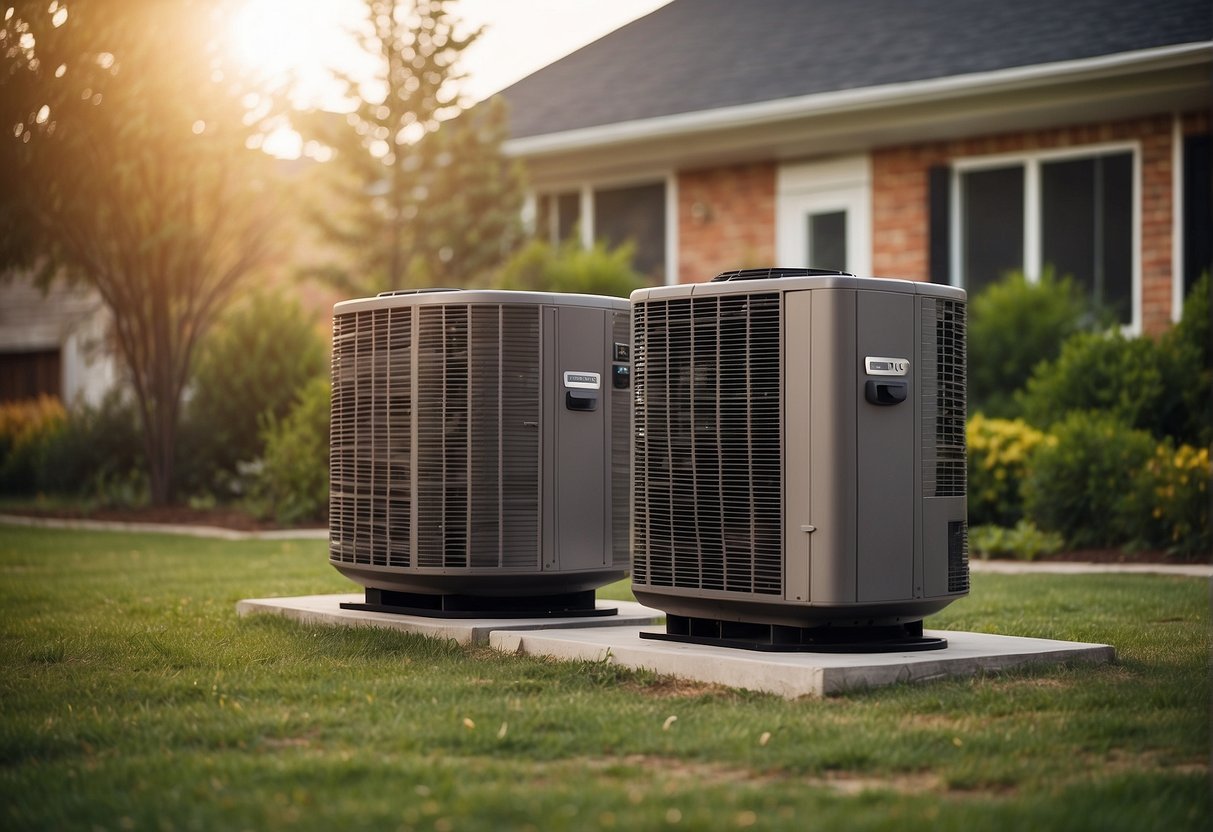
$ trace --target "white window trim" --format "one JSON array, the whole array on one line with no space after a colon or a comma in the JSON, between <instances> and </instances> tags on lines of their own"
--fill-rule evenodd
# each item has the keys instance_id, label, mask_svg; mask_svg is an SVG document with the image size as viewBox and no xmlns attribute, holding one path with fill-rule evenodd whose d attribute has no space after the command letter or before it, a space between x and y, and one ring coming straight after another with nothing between
<instances>
[{"instance_id":1,"label":"white window trim","mask_svg":"<svg viewBox=\"0 0 1213 832\"><path fill-rule=\"evenodd\" d=\"M1024 167L1024 274L1030 282L1038 282L1042 270L1040 233L1041 221L1040 188L1040 163L1065 159L1079 159L1124 152L1132 153L1132 175L1133 199L1131 209L1131 321L1123 327L1126 334L1140 334L1142 325L1141 210L1142 195L1141 144L1134 140L952 159L951 164L950 195L950 272L952 285L964 287L961 265L961 200L960 175L968 172L1020 165Z\"/></svg>"},{"instance_id":2,"label":"white window trim","mask_svg":"<svg viewBox=\"0 0 1213 832\"><path fill-rule=\"evenodd\" d=\"M678 227L677 176L675 171L667 170L592 179L553 181L531 191L528 198L537 204L541 196L575 192L579 193L580 225L580 243L586 249L592 248L595 240L594 229L594 194L595 190L658 184L665 184L665 216L666 228L664 257L666 285L678 283ZM554 226L547 232L549 237L554 235Z\"/></svg>"},{"instance_id":3,"label":"white window trim","mask_svg":"<svg viewBox=\"0 0 1213 832\"><path fill-rule=\"evenodd\" d=\"M1172 267L1171 272L1172 294L1172 306L1171 317L1173 322L1178 322L1182 316L1184 297L1185 264L1184 259L1184 158L1183 147L1184 139L1181 116L1177 113L1172 116L1172 176L1171 199L1172 235Z\"/></svg>"},{"instance_id":4,"label":"white window trim","mask_svg":"<svg viewBox=\"0 0 1213 832\"><path fill-rule=\"evenodd\" d=\"M680 282L679 265L679 239L678 182L676 173L671 171L666 174L666 203L665 220L666 224L665 277L665 285L675 285Z\"/></svg>"}]
</instances>

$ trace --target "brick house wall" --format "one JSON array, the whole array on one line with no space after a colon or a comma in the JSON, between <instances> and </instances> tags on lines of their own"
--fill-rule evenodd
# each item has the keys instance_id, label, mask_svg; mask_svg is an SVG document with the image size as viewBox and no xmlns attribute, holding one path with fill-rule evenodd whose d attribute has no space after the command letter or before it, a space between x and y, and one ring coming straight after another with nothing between
<instances>
[{"instance_id":1,"label":"brick house wall","mask_svg":"<svg viewBox=\"0 0 1213 832\"><path fill-rule=\"evenodd\" d=\"M677 281L683 283L706 281L727 268L759 267L773 265L775 257L776 162L764 162L700 170L680 171L677 176L678 266Z\"/></svg>"},{"instance_id":2,"label":"brick house wall","mask_svg":"<svg viewBox=\"0 0 1213 832\"><path fill-rule=\"evenodd\" d=\"M1170 326L1172 305L1172 202L1173 118L1169 114L1137 119L879 149L872 151L872 273L918 280L928 280L928 171L932 166L950 163L953 159L1070 147L1129 140L1141 143L1141 251L1142 329L1152 335ZM1209 113L1186 114L1181 121L1184 135L1209 131Z\"/></svg>"},{"instance_id":3,"label":"brick house wall","mask_svg":"<svg viewBox=\"0 0 1213 832\"><path fill-rule=\"evenodd\" d=\"M877 149L871 152L872 188L872 274L924 281L929 279L928 171L934 166L947 164L955 159L1083 146L1122 141L1137 141L1140 145L1141 179L1141 253L1142 329L1154 335L1170 326L1172 310L1172 251L1173 117L1169 114L1135 119ZM777 163L773 161L678 172L677 180L678 283L705 281L724 269L775 265L776 179ZM1181 134L1188 135L1210 132L1210 112L1187 113L1181 117Z\"/></svg>"}]
</instances>

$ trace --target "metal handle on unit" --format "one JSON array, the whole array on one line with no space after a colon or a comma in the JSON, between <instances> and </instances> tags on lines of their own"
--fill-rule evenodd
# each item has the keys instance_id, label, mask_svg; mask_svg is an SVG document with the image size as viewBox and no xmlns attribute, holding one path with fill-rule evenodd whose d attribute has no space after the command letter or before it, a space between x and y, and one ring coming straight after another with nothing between
<instances>
[{"instance_id":1,"label":"metal handle on unit","mask_svg":"<svg viewBox=\"0 0 1213 832\"><path fill-rule=\"evenodd\" d=\"M868 402L877 405L885 406L899 404L907 399L908 391L908 386L906 382L885 381L867 380L865 387L865 397Z\"/></svg>"}]
</instances>

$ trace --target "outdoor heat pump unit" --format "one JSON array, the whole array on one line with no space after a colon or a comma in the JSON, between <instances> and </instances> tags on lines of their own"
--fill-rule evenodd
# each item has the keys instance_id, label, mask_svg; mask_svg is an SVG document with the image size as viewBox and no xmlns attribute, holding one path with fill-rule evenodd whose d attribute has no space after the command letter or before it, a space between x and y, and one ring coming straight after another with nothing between
<instances>
[{"instance_id":1,"label":"outdoor heat pump unit","mask_svg":"<svg viewBox=\"0 0 1213 832\"><path fill-rule=\"evenodd\" d=\"M634 353L633 589L638 601L667 612L667 633L645 636L771 650L862 651L932 649L947 646L943 639L922 637L922 619L969 592L966 516L966 304L963 290L946 286L800 269L764 269L725 273L706 283L643 289L632 294Z\"/></svg>"},{"instance_id":2,"label":"outdoor heat pump unit","mask_svg":"<svg viewBox=\"0 0 1213 832\"><path fill-rule=\"evenodd\" d=\"M629 304L625 299L583 295L475 290L391 292L334 306L330 459L330 563L366 590L366 603L354 607L444 616L614 613L614 609L595 609L594 589L627 575L630 376Z\"/></svg>"}]
</instances>

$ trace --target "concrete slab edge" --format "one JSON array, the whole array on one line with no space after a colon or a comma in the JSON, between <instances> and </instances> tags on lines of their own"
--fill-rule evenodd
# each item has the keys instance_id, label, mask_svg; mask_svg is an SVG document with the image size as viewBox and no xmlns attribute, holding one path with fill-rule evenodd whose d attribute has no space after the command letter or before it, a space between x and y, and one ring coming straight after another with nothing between
<instances>
[{"instance_id":1,"label":"concrete slab edge","mask_svg":"<svg viewBox=\"0 0 1213 832\"><path fill-rule=\"evenodd\" d=\"M487 644L490 630L473 626L454 629L442 625L441 620L430 622L396 616L385 613L339 610L331 611L288 606L279 603L282 599L264 599L245 599L236 603L236 614L241 617L257 614L266 614L286 618L303 624L325 626L345 626L389 629L422 635L433 638L449 639L465 645L474 644L478 645ZM354 595L350 600L360 600L361 596Z\"/></svg>"},{"instance_id":2,"label":"concrete slab edge","mask_svg":"<svg viewBox=\"0 0 1213 832\"><path fill-rule=\"evenodd\" d=\"M789 699L807 696L825 696L905 682L917 683L1003 671L1034 663L1066 664L1075 662L1104 663L1115 659L1115 649L1107 645L1051 642L1059 646L1027 653L911 661L900 665L835 666L823 665L792 666L772 659L790 655L730 651L719 653L713 661L702 649L683 650L663 642L645 642L638 639L634 644L573 642L545 632L492 632L489 646L504 652L544 656L565 661L601 661L695 681L770 693ZM936 630L935 635L956 635Z\"/></svg>"},{"instance_id":3,"label":"concrete slab edge","mask_svg":"<svg viewBox=\"0 0 1213 832\"><path fill-rule=\"evenodd\" d=\"M852 691L903 683L923 683L953 678L964 678L982 674L995 674L1034 664L1065 665L1076 663L1101 664L1115 661L1115 649L1109 645L1092 644L1026 653L968 657L961 662L930 661L896 667L870 667L859 671L855 669L825 668L824 695L835 695ZM946 636L948 633L939 632L934 634Z\"/></svg>"},{"instance_id":4,"label":"concrete slab edge","mask_svg":"<svg viewBox=\"0 0 1213 832\"><path fill-rule=\"evenodd\" d=\"M492 632L517 631L599 629L622 627L637 627L655 623L665 614L634 602L598 600L599 607L614 607L619 611L617 616L577 618L557 617L542 619L447 619L342 609L340 602L361 602L363 595L356 593L335 595L253 599L244 599L236 603L236 615L269 614L288 618L302 623L326 626L378 627L456 641L461 644L489 645Z\"/></svg>"}]
</instances>

